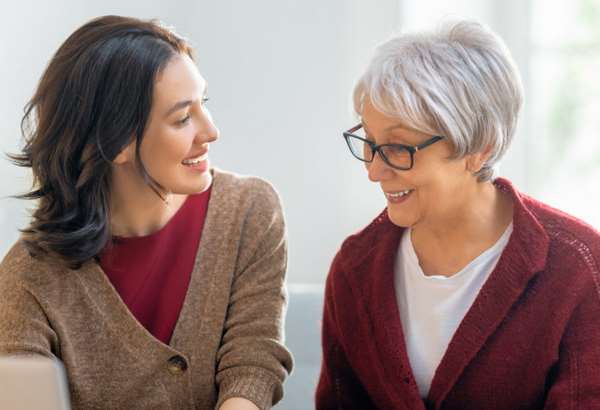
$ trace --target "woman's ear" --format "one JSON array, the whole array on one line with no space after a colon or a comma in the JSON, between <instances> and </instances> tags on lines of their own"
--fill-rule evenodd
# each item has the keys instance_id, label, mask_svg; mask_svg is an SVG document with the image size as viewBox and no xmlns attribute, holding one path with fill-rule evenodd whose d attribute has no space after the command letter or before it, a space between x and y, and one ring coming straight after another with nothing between
<instances>
[{"instance_id":1,"label":"woman's ear","mask_svg":"<svg viewBox=\"0 0 600 410\"><path fill-rule=\"evenodd\" d=\"M135 159L135 151L136 141L134 140L123 149L113 160L113 164L118 165L123 165L127 163L133 163Z\"/></svg>"},{"instance_id":2,"label":"woman's ear","mask_svg":"<svg viewBox=\"0 0 600 410\"><path fill-rule=\"evenodd\" d=\"M467 171L472 172L470 173L475 173L481 170L484 165L489 158L491 154L491 147L487 147L481 151L467 156L466 165Z\"/></svg>"}]
</instances>

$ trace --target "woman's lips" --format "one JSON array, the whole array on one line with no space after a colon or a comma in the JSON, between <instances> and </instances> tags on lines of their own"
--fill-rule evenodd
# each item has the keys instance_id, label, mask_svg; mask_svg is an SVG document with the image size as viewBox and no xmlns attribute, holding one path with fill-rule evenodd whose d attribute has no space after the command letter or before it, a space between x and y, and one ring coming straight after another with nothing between
<instances>
[{"instance_id":1,"label":"woman's lips","mask_svg":"<svg viewBox=\"0 0 600 410\"><path fill-rule=\"evenodd\" d=\"M408 190L392 191L384 191L384 193L388 202L395 204L401 203L407 200L410 196L414 190L412 189L406 189Z\"/></svg>"},{"instance_id":2,"label":"woman's lips","mask_svg":"<svg viewBox=\"0 0 600 410\"><path fill-rule=\"evenodd\" d=\"M187 168L192 171L201 173L207 171L209 167L209 162L207 158L206 160L190 165L183 165Z\"/></svg>"},{"instance_id":3,"label":"woman's lips","mask_svg":"<svg viewBox=\"0 0 600 410\"><path fill-rule=\"evenodd\" d=\"M192 171L199 172L205 172L209 167L208 150L201 155L187 159L182 161L182 165Z\"/></svg>"},{"instance_id":4,"label":"woman's lips","mask_svg":"<svg viewBox=\"0 0 600 410\"><path fill-rule=\"evenodd\" d=\"M195 163L197 163L205 160L208 159L208 151L207 149L204 153L196 155L192 157L187 158L182 161L182 164L187 166L188 165L192 165Z\"/></svg>"}]
</instances>

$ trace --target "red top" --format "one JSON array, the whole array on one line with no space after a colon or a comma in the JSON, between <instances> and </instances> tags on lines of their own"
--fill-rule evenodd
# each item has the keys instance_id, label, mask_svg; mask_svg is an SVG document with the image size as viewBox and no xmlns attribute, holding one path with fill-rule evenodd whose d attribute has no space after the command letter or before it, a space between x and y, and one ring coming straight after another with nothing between
<instances>
[{"instance_id":1,"label":"red top","mask_svg":"<svg viewBox=\"0 0 600 410\"><path fill-rule=\"evenodd\" d=\"M100 255L100 265L126 305L138 321L153 335L164 343L168 345L180 313L188 287L202 233L210 196L210 189L199 194L190 195L167 224L157 232L147 236L124 238L119 238Z\"/></svg>"},{"instance_id":2,"label":"red top","mask_svg":"<svg viewBox=\"0 0 600 410\"><path fill-rule=\"evenodd\" d=\"M421 398L410 367L394 289L394 264L403 230L390 221L385 211L366 228L346 240L334 260L327 280L323 321L323 361L316 396L316 410L331 409L463 409L600 409L600 233L576 219L517 192L508 181L499 178L494 184L514 199L513 233L497 265L454 334L433 378L429 394L425 401Z\"/></svg>"}]
</instances>

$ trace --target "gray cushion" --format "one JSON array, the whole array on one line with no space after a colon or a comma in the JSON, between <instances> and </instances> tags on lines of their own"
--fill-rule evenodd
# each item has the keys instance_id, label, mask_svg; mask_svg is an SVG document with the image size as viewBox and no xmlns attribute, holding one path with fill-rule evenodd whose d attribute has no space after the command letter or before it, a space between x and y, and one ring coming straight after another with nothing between
<instances>
[{"instance_id":1,"label":"gray cushion","mask_svg":"<svg viewBox=\"0 0 600 410\"><path fill-rule=\"evenodd\" d=\"M286 345L291 351L295 360L295 367L293 372L287 380L284 387L284 398L275 408L279 410L304 410L314 408L314 394L319 375L321 355L321 345L320 340L322 311L323 307L323 287L319 285L308 285L292 284L288 285L289 301L286 323Z\"/></svg>"}]
</instances>

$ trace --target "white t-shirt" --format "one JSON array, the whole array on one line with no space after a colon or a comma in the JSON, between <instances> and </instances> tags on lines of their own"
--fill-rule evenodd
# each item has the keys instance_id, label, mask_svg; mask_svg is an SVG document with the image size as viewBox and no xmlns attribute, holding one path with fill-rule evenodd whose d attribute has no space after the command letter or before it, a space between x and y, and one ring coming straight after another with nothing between
<instances>
[{"instance_id":1,"label":"white t-shirt","mask_svg":"<svg viewBox=\"0 0 600 410\"><path fill-rule=\"evenodd\" d=\"M410 364L422 398L428 395L433 377L453 335L487 279L496 265L508 241L513 229L512 222L496 243L473 260L459 272L449 277L435 275L427 276L423 273L411 241L411 229L406 229L401 240L395 263L394 285Z\"/></svg>"}]
</instances>

